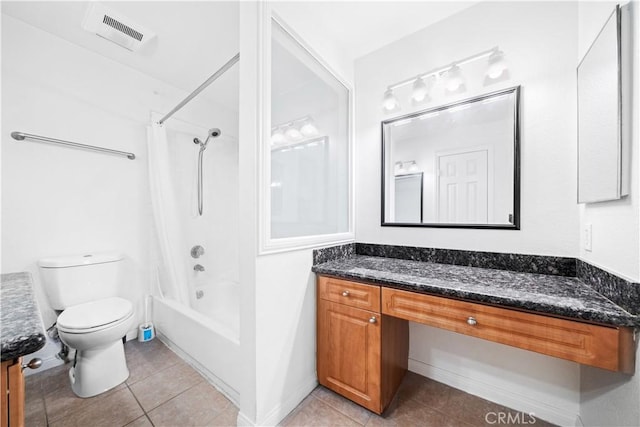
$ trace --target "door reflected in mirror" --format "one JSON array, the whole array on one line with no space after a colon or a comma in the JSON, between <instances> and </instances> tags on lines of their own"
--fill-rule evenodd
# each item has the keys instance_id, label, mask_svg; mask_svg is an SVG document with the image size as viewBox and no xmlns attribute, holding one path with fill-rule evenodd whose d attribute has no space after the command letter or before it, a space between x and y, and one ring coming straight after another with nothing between
<instances>
[{"instance_id":1,"label":"door reflected in mirror","mask_svg":"<svg viewBox=\"0 0 640 427\"><path fill-rule=\"evenodd\" d=\"M382 125L383 142L382 225L395 226L452 227L479 228L519 229L519 129L518 125L519 86L447 105L384 121Z\"/></svg>"}]
</instances>

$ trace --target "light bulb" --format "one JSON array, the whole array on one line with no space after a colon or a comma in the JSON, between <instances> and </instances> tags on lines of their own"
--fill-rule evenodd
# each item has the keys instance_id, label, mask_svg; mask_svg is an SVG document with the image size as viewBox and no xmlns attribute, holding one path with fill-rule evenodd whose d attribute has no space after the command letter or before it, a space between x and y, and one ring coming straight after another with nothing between
<instances>
[{"instance_id":1,"label":"light bulb","mask_svg":"<svg viewBox=\"0 0 640 427\"><path fill-rule=\"evenodd\" d=\"M409 165L408 171L411 173L416 172L418 171L418 167L415 161L411 161Z\"/></svg>"},{"instance_id":2,"label":"light bulb","mask_svg":"<svg viewBox=\"0 0 640 427\"><path fill-rule=\"evenodd\" d=\"M306 137L312 137L318 135L319 132L315 125L311 122L309 121L305 123L304 123L302 127L300 128L300 132Z\"/></svg>"},{"instance_id":3,"label":"light bulb","mask_svg":"<svg viewBox=\"0 0 640 427\"><path fill-rule=\"evenodd\" d=\"M390 88L385 91L383 98L382 105L383 109L387 112L391 112L399 109L399 103L397 99L394 95L392 90Z\"/></svg>"},{"instance_id":4,"label":"light bulb","mask_svg":"<svg viewBox=\"0 0 640 427\"><path fill-rule=\"evenodd\" d=\"M413 101L417 103L424 101L428 96L428 88L423 78L417 78L414 83L411 96Z\"/></svg>"},{"instance_id":5,"label":"light bulb","mask_svg":"<svg viewBox=\"0 0 640 427\"><path fill-rule=\"evenodd\" d=\"M488 61L488 67L486 72L486 76L491 79L495 79L500 77L504 72L508 68L504 59L504 54L501 50L496 50L489 56Z\"/></svg>"},{"instance_id":6,"label":"light bulb","mask_svg":"<svg viewBox=\"0 0 640 427\"><path fill-rule=\"evenodd\" d=\"M303 136L301 132L297 129L295 127L291 126L286 130L285 134L287 138L291 141L297 141L303 138Z\"/></svg>"},{"instance_id":7,"label":"light bulb","mask_svg":"<svg viewBox=\"0 0 640 427\"><path fill-rule=\"evenodd\" d=\"M285 140L285 136L280 128L276 128L276 130L272 133L271 138L271 142L274 146L282 144Z\"/></svg>"},{"instance_id":8,"label":"light bulb","mask_svg":"<svg viewBox=\"0 0 640 427\"><path fill-rule=\"evenodd\" d=\"M460 68L455 64L446 72L446 81L445 86L448 92L454 92L460 89L464 84L464 80Z\"/></svg>"}]
</instances>

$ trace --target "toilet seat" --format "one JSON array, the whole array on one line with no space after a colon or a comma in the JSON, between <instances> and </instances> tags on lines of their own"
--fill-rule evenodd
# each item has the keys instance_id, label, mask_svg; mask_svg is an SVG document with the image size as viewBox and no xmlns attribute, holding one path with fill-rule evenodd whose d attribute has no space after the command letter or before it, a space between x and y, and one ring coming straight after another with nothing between
<instances>
[{"instance_id":1,"label":"toilet seat","mask_svg":"<svg viewBox=\"0 0 640 427\"><path fill-rule=\"evenodd\" d=\"M57 326L60 331L77 334L95 332L109 327L133 316L133 306L130 301L117 297L112 297L81 304L70 307L63 311L59 316L57 322Z\"/></svg>"}]
</instances>

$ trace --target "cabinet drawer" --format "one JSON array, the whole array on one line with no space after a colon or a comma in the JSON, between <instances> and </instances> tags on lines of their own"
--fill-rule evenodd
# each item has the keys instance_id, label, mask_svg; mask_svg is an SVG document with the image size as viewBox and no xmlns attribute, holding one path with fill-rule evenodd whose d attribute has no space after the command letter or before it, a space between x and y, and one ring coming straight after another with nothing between
<instances>
[{"instance_id":1,"label":"cabinet drawer","mask_svg":"<svg viewBox=\"0 0 640 427\"><path fill-rule=\"evenodd\" d=\"M367 285L331 277L319 276L318 281L318 297L322 299L372 311L380 312L380 286L374 285Z\"/></svg>"},{"instance_id":2,"label":"cabinet drawer","mask_svg":"<svg viewBox=\"0 0 640 427\"><path fill-rule=\"evenodd\" d=\"M405 291L382 288L382 313L444 329L569 360L614 371L633 372L634 367L633 354L633 331L629 328L619 328L595 325L530 313Z\"/></svg>"}]
</instances>

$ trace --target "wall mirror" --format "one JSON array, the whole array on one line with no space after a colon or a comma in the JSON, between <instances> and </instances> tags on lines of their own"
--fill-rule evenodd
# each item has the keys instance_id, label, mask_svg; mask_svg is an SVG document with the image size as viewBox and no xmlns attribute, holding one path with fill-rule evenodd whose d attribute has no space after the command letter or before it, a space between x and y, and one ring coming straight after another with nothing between
<instances>
[{"instance_id":1,"label":"wall mirror","mask_svg":"<svg viewBox=\"0 0 640 427\"><path fill-rule=\"evenodd\" d=\"M519 229L520 176L519 165L519 87L514 87L431 109L388 120L382 122L382 226L392 226L510 229Z\"/></svg>"},{"instance_id":2,"label":"wall mirror","mask_svg":"<svg viewBox=\"0 0 640 427\"><path fill-rule=\"evenodd\" d=\"M623 71L627 69L622 58L626 56L624 50L623 24L626 10L617 6L578 66L577 72L578 90L578 203L598 202L619 199L628 194L627 160L628 140L624 135L623 120L623 80L626 75Z\"/></svg>"}]
</instances>

